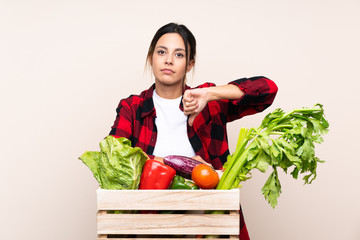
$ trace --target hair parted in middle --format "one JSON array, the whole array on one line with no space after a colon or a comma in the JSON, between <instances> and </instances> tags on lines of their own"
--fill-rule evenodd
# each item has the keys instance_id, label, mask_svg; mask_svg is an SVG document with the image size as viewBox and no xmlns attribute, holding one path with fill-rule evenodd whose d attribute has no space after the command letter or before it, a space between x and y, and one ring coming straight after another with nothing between
<instances>
[{"instance_id":1,"label":"hair parted in middle","mask_svg":"<svg viewBox=\"0 0 360 240\"><path fill-rule=\"evenodd\" d=\"M178 33L182 38L184 42L185 47L186 61L186 66L188 66L189 62L190 61L195 60L196 54L196 40L194 36L190 30L184 25L175 23L168 23L157 30L150 44L148 51L146 62L148 63L152 56L155 50L155 47L159 39L164 35L168 33Z\"/></svg>"}]
</instances>

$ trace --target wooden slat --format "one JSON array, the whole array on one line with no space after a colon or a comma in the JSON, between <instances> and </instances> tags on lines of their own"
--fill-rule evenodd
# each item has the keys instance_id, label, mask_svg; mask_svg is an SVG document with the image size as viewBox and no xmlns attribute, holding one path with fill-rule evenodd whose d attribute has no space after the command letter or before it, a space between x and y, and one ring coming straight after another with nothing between
<instances>
[{"instance_id":1,"label":"wooden slat","mask_svg":"<svg viewBox=\"0 0 360 240\"><path fill-rule=\"evenodd\" d=\"M153 238L140 238L136 237L138 238L109 238L112 240L184 240L184 238ZM199 240L199 238L186 238L186 240ZM211 238L211 240L224 240L224 238ZM235 238L239 239L239 238L238 234L237 236L231 236L231 238ZM103 238L97 238L97 240L103 240Z\"/></svg>"},{"instance_id":2,"label":"wooden slat","mask_svg":"<svg viewBox=\"0 0 360 240\"><path fill-rule=\"evenodd\" d=\"M190 240L199 240L199 238L168 238L140 238L136 237L138 238L109 238L112 240L185 240L183 239ZM224 240L224 238L211 238L211 240ZM233 236L233 238L235 238L239 239L239 238L238 234L237 236ZM103 238L97 238L97 240L103 240Z\"/></svg>"},{"instance_id":3,"label":"wooden slat","mask_svg":"<svg viewBox=\"0 0 360 240\"><path fill-rule=\"evenodd\" d=\"M239 189L227 190L109 190L97 189L97 209L100 210L239 210L240 194Z\"/></svg>"},{"instance_id":4,"label":"wooden slat","mask_svg":"<svg viewBox=\"0 0 360 240\"><path fill-rule=\"evenodd\" d=\"M239 215L237 214L232 215L228 214L105 214L97 215L97 234L149 234L164 235L162 234L181 235L239 235Z\"/></svg>"},{"instance_id":5,"label":"wooden slat","mask_svg":"<svg viewBox=\"0 0 360 240\"><path fill-rule=\"evenodd\" d=\"M107 234L98 234L97 239L100 240L107 239ZM106 215L107 213L108 212L104 210L100 210L97 212L97 216Z\"/></svg>"}]
</instances>

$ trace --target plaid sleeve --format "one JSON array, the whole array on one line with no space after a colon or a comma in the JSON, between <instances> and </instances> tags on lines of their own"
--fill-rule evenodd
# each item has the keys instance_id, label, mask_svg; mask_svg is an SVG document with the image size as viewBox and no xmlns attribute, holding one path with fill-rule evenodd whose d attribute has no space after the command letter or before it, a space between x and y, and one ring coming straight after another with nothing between
<instances>
[{"instance_id":1,"label":"plaid sleeve","mask_svg":"<svg viewBox=\"0 0 360 240\"><path fill-rule=\"evenodd\" d=\"M116 137L124 137L130 139L132 135L132 122L133 124L131 108L128 99L124 99L122 100L121 100L116 110L117 113L116 118L109 134L110 135L112 135Z\"/></svg>"},{"instance_id":2,"label":"plaid sleeve","mask_svg":"<svg viewBox=\"0 0 360 240\"><path fill-rule=\"evenodd\" d=\"M249 115L264 111L267 108L272 104L274 100L278 90L277 85L271 80L262 76L257 77L247 78L242 78L231 82L228 84L233 84L238 86L245 94L241 98L237 100L232 100L229 102L228 113L228 121L232 121L243 117Z\"/></svg>"}]
</instances>

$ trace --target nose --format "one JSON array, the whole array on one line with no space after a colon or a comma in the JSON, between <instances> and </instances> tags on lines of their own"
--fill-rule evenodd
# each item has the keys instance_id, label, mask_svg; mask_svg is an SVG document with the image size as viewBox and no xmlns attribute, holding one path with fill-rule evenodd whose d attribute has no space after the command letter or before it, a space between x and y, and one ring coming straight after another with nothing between
<instances>
[{"instance_id":1,"label":"nose","mask_svg":"<svg viewBox=\"0 0 360 240\"><path fill-rule=\"evenodd\" d=\"M171 55L168 55L166 59L164 60L166 60L165 63L167 65L173 65L173 59Z\"/></svg>"}]
</instances>

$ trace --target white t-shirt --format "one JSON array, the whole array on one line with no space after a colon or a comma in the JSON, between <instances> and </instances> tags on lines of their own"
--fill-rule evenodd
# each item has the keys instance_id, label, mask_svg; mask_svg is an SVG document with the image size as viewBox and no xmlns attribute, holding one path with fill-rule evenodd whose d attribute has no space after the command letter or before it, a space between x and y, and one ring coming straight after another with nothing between
<instances>
[{"instance_id":1,"label":"white t-shirt","mask_svg":"<svg viewBox=\"0 0 360 240\"><path fill-rule=\"evenodd\" d=\"M166 99L162 98L156 94L156 90L154 90L153 95L153 100L156 112L156 117L155 122L157 129L157 138L156 143L153 154L154 156L163 157L170 155L178 155L190 157L194 157L195 153L190 143L187 133L187 116L179 109L181 98L173 99Z\"/></svg>"}]
</instances>

